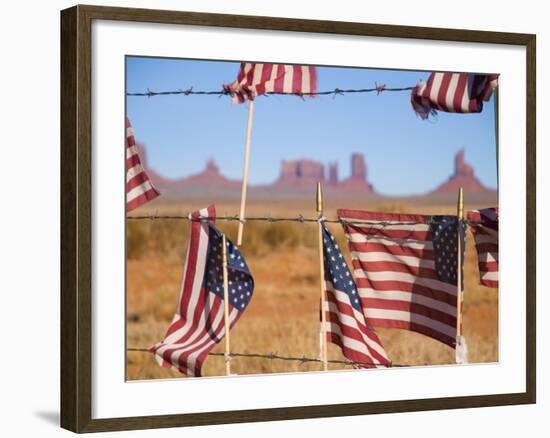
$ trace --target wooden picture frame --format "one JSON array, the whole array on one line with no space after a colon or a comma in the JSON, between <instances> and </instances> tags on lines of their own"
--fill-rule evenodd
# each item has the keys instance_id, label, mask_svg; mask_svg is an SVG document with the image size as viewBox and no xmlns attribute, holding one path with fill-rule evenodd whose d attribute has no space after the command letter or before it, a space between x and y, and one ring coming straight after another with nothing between
<instances>
[{"instance_id":1,"label":"wooden picture frame","mask_svg":"<svg viewBox=\"0 0 550 438\"><path fill-rule=\"evenodd\" d=\"M61 426L75 432L89 432L265 421L417 411L536 403L536 242L535 238L536 192L535 120L536 102L535 35L478 31L264 17L89 6L76 6L61 12ZM93 20L103 20L250 29L413 39L523 46L526 50L526 172L526 312L526 392L408 400L354 403L184 414L93 419L92 414L92 235L92 93L91 84L92 58L92 24Z\"/></svg>"}]
</instances>

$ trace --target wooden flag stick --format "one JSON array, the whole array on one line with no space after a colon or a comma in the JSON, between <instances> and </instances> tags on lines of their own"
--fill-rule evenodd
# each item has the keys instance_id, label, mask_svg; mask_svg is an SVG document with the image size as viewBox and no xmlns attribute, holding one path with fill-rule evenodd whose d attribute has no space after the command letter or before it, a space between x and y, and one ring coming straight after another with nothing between
<instances>
[{"instance_id":1,"label":"wooden flag stick","mask_svg":"<svg viewBox=\"0 0 550 438\"><path fill-rule=\"evenodd\" d=\"M225 353L224 353L226 369L226 375L231 375L231 367L230 344L229 309L229 303L227 261L227 247L226 238L225 234L222 234L222 265L223 277L224 299L224 320L225 342Z\"/></svg>"},{"instance_id":2,"label":"wooden flag stick","mask_svg":"<svg viewBox=\"0 0 550 438\"><path fill-rule=\"evenodd\" d=\"M243 174L241 194L241 198L239 218L240 220L238 231L237 245L240 246L242 243L243 232L245 215L245 211L247 188L248 171L249 165L251 136L253 115L254 109L254 101L249 99L249 107L247 127L245 146L245 156Z\"/></svg>"},{"instance_id":3,"label":"wooden flag stick","mask_svg":"<svg viewBox=\"0 0 550 438\"><path fill-rule=\"evenodd\" d=\"M321 316L320 339L321 359L324 371L328 371L328 361L326 333L326 318L325 305L326 301L325 282L324 259L323 230L323 225L319 219L318 226L319 261L320 283L320 298ZM316 202L316 210L320 219L323 214L323 200L321 184L320 182L317 183Z\"/></svg>"},{"instance_id":4,"label":"wooden flag stick","mask_svg":"<svg viewBox=\"0 0 550 438\"><path fill-rule=\"evenodd\" d=\"M462 316L462 244L460 223L464 218L464 200L463 189L461 186L459 189L457 207L457 240L458 238L457 247L457 318L456 333L457 339L461 336Z\"/></svg>"}]
</instances>

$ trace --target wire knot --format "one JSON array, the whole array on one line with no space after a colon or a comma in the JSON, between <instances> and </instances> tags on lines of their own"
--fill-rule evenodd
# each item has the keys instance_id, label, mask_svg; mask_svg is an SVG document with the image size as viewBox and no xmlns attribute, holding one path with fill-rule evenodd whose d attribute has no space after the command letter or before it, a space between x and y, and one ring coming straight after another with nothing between
<instances>
[{"instance_id":1,"label":"wire knot","mask_svg":"<svg viewBox=\"0 0 550 438\"><path fill-rule=\"evenodd\" d=\"M334 100L337 95L344 95L344 94L343 90L339 89L340 88L335 88L333 92L333 98Z\"/></svg>"},{"instance_id":2,"label":"wire knot","mask_svg":"<svg viewBox=\"0 0 550 438\"><path fill-rule=\"evenodd\" d=\"M193 88L191 85L191 87L185 90L179 90L186 96L188 96L193 93Z\"/></svg>"}]
</instances>

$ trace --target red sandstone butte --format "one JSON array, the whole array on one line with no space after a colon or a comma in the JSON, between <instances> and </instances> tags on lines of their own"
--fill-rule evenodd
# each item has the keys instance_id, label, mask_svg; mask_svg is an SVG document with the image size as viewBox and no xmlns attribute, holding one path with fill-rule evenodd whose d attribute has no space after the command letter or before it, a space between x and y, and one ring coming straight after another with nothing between
<instances>
[{"instance_id":1,"label":"red sandstone butte","mask_svg":"<svg viewBox=\"0 0 550 438\"><path fill-rule=\"evenodd\" d=\"M354 195L363 194L378 195L368 180L368 170L363 154L354 152L351 157L351 175L343 181L339 179L337 163L331 163L326 167L322 162L306 159L281 162L281 168L279 176L274 183L263 186L256 186L257 189L267 189L270 193L277 192L285 193L298 192L303 193L315 190L317 181L321 181L326 190L344 195L349 194ZM142 144L137 144L141 160L152 182L157 188L175 192L189 188L194 190L203 189L238 193L242 181L230 179L221 174L220 170L213 160L208 161L204 170L191 176L175 179L164 178L147 165L146 150ZM464 161L464 150L459 150L455 157L455 170L448 180L426 195L428 196L442 194L457 193L459 187L463 187L466 193L497 193L492 189L485 187L475 175L472 166Z\"/></svg>"},{"instance_id":2,"label":"red sandstone butte","mask_svg":"<svg viewBox=\"0 0 550 438\"><path fill-rule=\"evenodd\" d=\"M350 177L342 181L338 182L334 186L330 187L338 191L349 192L374 193L373 185L369 183L366 163L363 154L357 153L353 153L351 159L351 173Z\"/></svg>"},{"instance_id":3,"label":"red sandstone butte","mask_svg":"<svg viewBox=\"0 0 550 438\"><path fill-rule=\"evenodd\" d=\"M462 187L466 193L492 192L493 190L484 186L475 175L473 167L464 161L464 150L462 149L455 154L455 169L453 174L449 177L447 181L443 183L431 192L429 194L450 193L457 193L460 187Z\"/></svg>"}]
</instances>

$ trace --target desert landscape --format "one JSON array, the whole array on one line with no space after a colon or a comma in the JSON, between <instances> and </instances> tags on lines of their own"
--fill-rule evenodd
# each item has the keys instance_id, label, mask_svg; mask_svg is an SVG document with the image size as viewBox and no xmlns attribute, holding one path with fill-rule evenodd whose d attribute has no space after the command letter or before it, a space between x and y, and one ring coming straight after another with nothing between
<instances>
[{"instance_id":1,"label":"desert landscape","mask_svg":"<svg viewBox=\"0 0 550 438\"><path fill-rule=\"evenodd\" d=\"M231 333L231 351L239 353L254 353L317 358L319 354L319 274L316 224L289 222L250 222L245 225L243 244L240 249L247 261L255 280L254 296L247 310ZM175 311L181 280L189 225L188 221L180 219L139 219L135 216L179 216L214 203L220 216L238 214L238 197L227 196L227 190L185 191L186 184L173 185L172 190L156 180L163 195L131 213L127 220L127 348L147 348L162 339ZM366 171L361 177L363 182L344 181L330 187L330 170L325 186L325 217L336 218L336 208L354 208L376 211L430 214L456 214L456 195L459 185L465 188L465 210L494 206L497 201L496 192L478 185L473 171L460 152L455 160L455 172L432 193L412 198L389 198L379 195L368 181ZM472 236L468 232L465 261L465 300L463 310L463 331L467 340L470 363L498 362L498 290L480 286L476 254ZM376 329L392 362L398 366L455 364L454 350L425 336L411 332L393 329ZM305 217L315 218L315 189L310 183L302 181L293 198L283 189L278 197L264 187L250 188L247 216L297 217L300 213ZM320 363L259 358L235 357L232 361L232 373L249 374L320 371ZM151 353L140 351L127 351L127 380L138 380L186 377L178 372L158 366ZM210 355L203 365L203 376L220 376L225 374L224 357ZM340 224L329 224L330 229L340 243L349 264L349 250ZM231 240L236 241L237 221L218 221L217 225ZM328 357L333 360L345 360L337 345L329 344ZM360 190L339 190L339 184L364 188ZM329 364L330 369L352 368L343 364ZM223 353L223 341L213 349L213 353Z\"/></svg>"}]
</instances>

